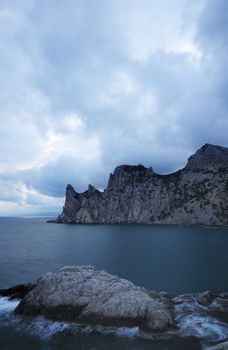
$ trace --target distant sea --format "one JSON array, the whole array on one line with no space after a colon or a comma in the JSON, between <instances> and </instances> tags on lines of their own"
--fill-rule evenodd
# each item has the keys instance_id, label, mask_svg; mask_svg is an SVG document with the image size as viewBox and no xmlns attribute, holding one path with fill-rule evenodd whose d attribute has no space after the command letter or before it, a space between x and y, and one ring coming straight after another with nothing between
<instances>
[{"instance_id":1,"label":"distant sea","mask_svg":"<svg viewBox=\"0 0 228 350\"><path fill-rule=\"evenodd\" d=\"M91 265L130 280L138 285L156 290L169 292L174 295L205 291L209 289L215 293L228 292L228 228L211 228L179 226L139 225L78 225L46 224L47 218L0 218L0 288L8 287L22 282L34 281L43 274L67 265ZM9 301L5 298L0 298L0 350L37 350L73 350L140 349L145 350L149 349L158 350L195 350L200 349L208 343L228 338L228 329L227 320L216 318L214 313L211 317L205 316L194 309L188 318L181 319L181 330L178 334L152 335L139 334L138 329L112 329L74 325L47 321L41 318L34 321L21 319L13 315L12 310L16 307L17 301Z\"/></svg>"}]
</instances>

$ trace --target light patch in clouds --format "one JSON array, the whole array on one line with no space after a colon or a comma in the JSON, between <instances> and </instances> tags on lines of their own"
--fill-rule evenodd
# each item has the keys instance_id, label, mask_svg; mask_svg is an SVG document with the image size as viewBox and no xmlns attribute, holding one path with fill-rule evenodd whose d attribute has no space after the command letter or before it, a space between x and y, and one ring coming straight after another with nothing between
<instances>
[{"instance_id":1,"label":"light patch in clouds","mask_svg":"<svg viewBox=\"0 0 228 350\"><path fill-rule=\"evenodd\" d=\"M83 159L88 160L92 158L98 161L100 156L100 145L98 136L95 133L87 134L83 120L77 114L72 113L58 116L57 122L55 117L50 117L49 120L53 122L50 124L46 134L46 138L44 140L42 149L40 150L40 154L33 166L39 167L44 166L50 162L55 160L65 155L77 159Z\"/></svg>"},{"instance_id":2,"label":"light patch in clouds","mask_svg":"<svg viewBox=\"0 0 228 350\"><path fill-rule=\"evenodd\" d=\"M143 119L147 117L148 114L152 115L156 110L156 99L155 94L152 90L144 88L140 83L135 76L126 70L122 69L118 69L117 71L112 72L111 76L108 76L106 81L103 85L95 99L95 109L102 111L104 109L106 110L111 108L113 112L113 110L119 111L119 113L124 113L124 109L127 107L128 111L125 112L130 114L125 116L126 119L130 118L131 120L142 118L141 122L143 125ZM129 111L129 104L134 107L134 113ZM109 118L108 114L106 118Z\"/></svg>"},{"instance_id":3,"label":"light patch in clouds","mask_svg":"<svg viewBox=\"0 0 228 350\"><path fill-rule=\"evenodd\" d=\"M69 130L74 131L74 132L79 130L86 127L85 126L85 125L80 117L76 114L71 113L65 117L63 121L63 125L65 125L66 129Z\"/></svg>"},{"instance_id":4,"label":"light patch in clouds","mask_svg":"<svg viewBox=\"0 0 228 350\"><path fill-rule=\"evenodd\" d=\"M44 195L33 189L27 187L24 183L17 181L10 181L0 180L0 190L1 196L0 205L0 209L3 214L7 215L11 213L16 213L20 215L31 214L35 214L38 212L45 214L46 213L52 213L56 214L63 202L63 198L53 198L49 196Z\"/></svg>"},{"instance_id":5,"label":"light patch in clouds","mask_svg":"<svg viewBox=\"0 0 228 350\"><path fill-rule=\"evenodd\" d=\"M194 36L195 32L194 24L190 23L185 28L183 20L184 6L188 6L187 2L182 0L170 1L163 0L159 1L144 1L135 0L133 7L131 0L125 1L117 1L114 9L118 9L118 14L116 18L116 26L121 29L117 33L119 39L123 41L123 45L130 59L138 61L148 61L155 54L159 51L181 53L185 53L199 58L200 52L194 41Z\"/></svg>"}]
</instances>

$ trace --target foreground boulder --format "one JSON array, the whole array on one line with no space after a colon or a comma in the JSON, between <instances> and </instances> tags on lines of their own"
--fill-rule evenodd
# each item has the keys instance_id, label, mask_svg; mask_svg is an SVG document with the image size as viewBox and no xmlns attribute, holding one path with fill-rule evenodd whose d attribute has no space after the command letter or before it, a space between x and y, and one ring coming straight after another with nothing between
<instances>
[{"instance_id":1,"label":"foreground boulder","mask_svg":"<svg viewBox=\"0 0 228 350\"><path fill-rule=\"evenodd\" d=\"M41 315L53 320L62 320L83 323L99 324L109 326L127 326L125 327L139 326L140 328L159 331L167 330L173 324L168 301L165 297L158 293L150 291L135 285L131 282L124 279L119 278L104 271L99 271L90 266L69 266L61 269L54 273L49 273L37 281L36 287L31 290L22 300L15 310L16 313L25 316L36 316Z\"/></svg>"}]
</instances>

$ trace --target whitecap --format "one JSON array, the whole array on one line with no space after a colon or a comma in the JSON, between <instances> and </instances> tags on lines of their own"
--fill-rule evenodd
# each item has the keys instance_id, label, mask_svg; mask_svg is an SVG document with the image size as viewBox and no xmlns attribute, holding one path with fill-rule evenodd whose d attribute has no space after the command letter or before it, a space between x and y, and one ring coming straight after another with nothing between
<instances>
[{"instance_id":1,"label":"whitecap","mask_svg":"<svg viewBox=\"0 0 228 350\"><path fill-rule=\"evenodd\" d=\"M215 319L215 318L204 316L197 314L191 314L193 315L188 315L183 317L179 319L180 335L183 336L194 336L200 338L206 338L218 340L222 340L226 338L228 333L228 325Z\"/></svg>"},{"instance_id":2,"label":"whitecap","mask_svg":"<svg viewBox=\"0 0 228 350\"><path fill-rule=\"evenodd\" d=\"M37 319L30 321L25 321L25 319L23 323L20 322L20 324L19 328L21 328L31 334L37 335L42 339L48 339L52 337L57 334L61 333L66 330L70 329L70 324L63 322L57 322L49 321L45 319L42 317L38 317Z\"/></svg>"},{"instance_id":3,"label":"whitecap","mask_svg":"<svg viewBox=\"0 0 228 350\"><path fill-rule=\"evenodd\" d=\"M126 327L118 327L120 328L102 326L98 325L89 325L81 324L70 322L61 322L48 320L41 316L34 319L26 318L18 316L12 314L8 316L1 319L4 323L10 325L14 327L19 331L25 332L29 334L33 334L43 340L47 340L55 336L64 332L75 334L95 334L115 335L121 337L125 337L132 338L139 335L139 327L133 327L130 328Z\"/></svg>"},{"instance_id":4,"label":"whitecap","mask_svg":"<svg viewBox=\"0 0 228 350\"><path fill-rule=\"evenodd\" d=\"M81 324L70 322L60 322L48 320L41 316L34 319L26 318L18 316L11 314L10 317L3 318L4 323L12 326L20 332L31 334L38 337L43 340L48 340L58 335L63 333L67 333L76 335L81 334L87 335L92 334L113 335L118 337L135 338L154 340L169 338L175 334L173 332L157 333L144 332L137 327L112 327L97 325L91 325Z\"/></svg>"},{"instance_id":5,"label":"whitecap","mask_svg":"<svg viewBox=\"0 0 228 350\"><path fill-rule=\"evenodd\" d=\"M10 300L6 297L0 297L0 314L2 313L6 313L13 312L19 303L21 301L17 299L13 300Z\"/></svg>"},{"instance_id":6,"label":"whitecap","mask_svg":"<svg viewBox=\"0 0 228 350\"><path fill-rule=\"evenodd\" d=\"M215 310L219 310L224 312L228 312L228 299L227 294L224 298L221 294L221 296L217 297L212 303L209 307L210 309Z\"/></svg>"},{"instance_id":7,"label":"whitecap","mask_svg":"<svg viewBox=\"0 0 228 350\"><path fill-rule=\"evenodd\" d=\"M118 336L125 337L134 337L139 334L139 327L134 327L130 328L124 327L119 327L121 328L117 328L116 333Z\"/></svg>"}]
</instances>

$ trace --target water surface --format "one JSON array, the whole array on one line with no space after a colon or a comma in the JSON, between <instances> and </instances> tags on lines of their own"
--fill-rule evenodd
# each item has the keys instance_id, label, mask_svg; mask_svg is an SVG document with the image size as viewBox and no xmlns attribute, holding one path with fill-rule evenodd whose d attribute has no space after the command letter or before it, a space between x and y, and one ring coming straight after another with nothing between
<instances>
[{"instance_id":1,"label":"water surface","mask_svg":"<svg viewBox=\"0 0 228 350\"><path fill-rule=\"evenodd\" d=\"M228 291L228 228L206 228L198 227L135 225L71 225L47 224L45 218L0 218L0 288L10 286L21 282L34 281L43 274L66 265L91 264L98 268L128 279L141 286L157 290L180 294L205 290L209 289L216 293ZM19 349L27 350L32 349L46 350L77 349L129 349L180 350L187 349L196 350L205 345L209 334L215 341L225 336L227 323L213 319L207 323L197 314L192 318L182 319L186 323L187 331L184 336L180 334L173 337L158 339L143 339L127 330L117 331L110 330L84 329L78 328L69 330L67 324L47 323L44 319L26 322L14 317L12 313L14 306L4 299L0 305L0 349L12 350ZM202 345L202 337L197 336L188 326L192 322L202 328L202 334L205 333L204 345ZM213 331L208 330L212 326Z\"/></svg>"}]
</instances>

